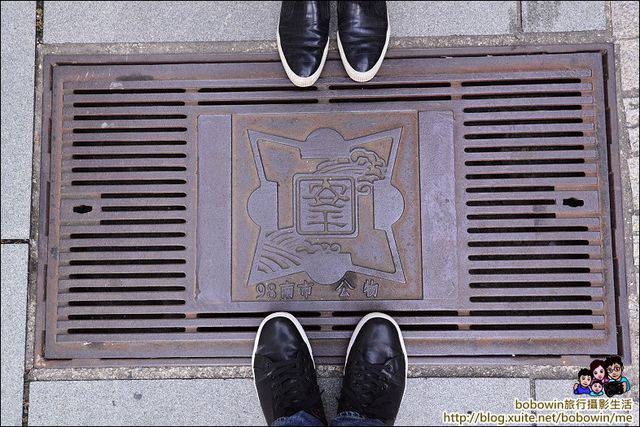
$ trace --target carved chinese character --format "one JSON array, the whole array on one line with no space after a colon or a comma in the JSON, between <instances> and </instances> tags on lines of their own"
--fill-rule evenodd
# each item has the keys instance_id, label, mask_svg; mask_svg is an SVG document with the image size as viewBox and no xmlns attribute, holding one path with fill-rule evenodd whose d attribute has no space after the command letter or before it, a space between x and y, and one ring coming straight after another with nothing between
<instances>
[{"instance_id":1,"label":"carved chinese character","mask_svg":"<svg viewBox=\"0 0 640 427\"><path fill-rule=\"evenodd\" d=\"M309 282L305 280L303 283L297 285L301 296L305 299L309 299L307 298L312 295L313 282Z\"/></svg>"},{"instance_id":2,"label":"carved chinese character","mask_svg":"<svg viewBox=\"0 0 640 427\"><path fill-rule=\"evenodd\" d=\"M371 279L366 279L363 285L363 292L367 297L368 298L377 298L379 286L379 283L378 283Z\"/></svg>"},{"instance_id":3,"label":"carved chinese character","mask_svg":"<svg viewBox=\"0 0 640 427\"><path fill-rule=\"evenodd\" d=\"M281 299L284 300L288 300L293 299L294 295L295 288L295 284L287 281L283 285L282 283L280 287L281 295Z\"/></svg>"},{"instance_id":4,"label":"carved chinese character","mask_svg":"<svg viewBox=\"0 0 640 427\"><path fill-rule=\"evenodd\" d=\"M341 280L337 287L336 286L336 290L338 293L339 297L344 298L349 298L351 295L349 291L355 290L355 286L351 285L348 280Z\"/></svg>"}]
</instances>

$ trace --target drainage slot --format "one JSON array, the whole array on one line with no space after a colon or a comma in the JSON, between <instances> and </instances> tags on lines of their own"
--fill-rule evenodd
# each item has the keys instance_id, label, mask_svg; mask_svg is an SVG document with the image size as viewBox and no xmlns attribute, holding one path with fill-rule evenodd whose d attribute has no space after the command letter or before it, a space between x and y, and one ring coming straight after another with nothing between
<instances>
[{"instance_id":1,"label":"drainage slot","mask_svg":"<svg viewBox=\"0 0 640 427\"><path fill-rule=\"evenodd\" d=\"M552 186L521 186L517 187L471 187L466 189L466 193L498 193L521 192L533 192L554 191L556 187Z\"/></svg>"},{"instance_id":2,"label":"drainage slot","mask_svg":"<svg viewBox=\"0 0 640 427\"><path fill-rule=\"evenodd\" d=\"M486 324L482 325L471 325L468 327L472 330L488 330L486 331L495 330L577 330L594 329L592 324L577 324L567 323L565 324L498 324L490 325Z\"/></svg>"},{"instance_id":3,"label":"drainage slot","mask_svg":"<svg viewBox=\"0 0 640 427\"><path fill-rule=\"evenodd\" d=\"M531 240L525 241L519 240L517 241L488 241L474 242L472 241L468 243L468 247L500 247L505 246L509 247L526 246L576 246L589 245L589 240Z\"/></svg>"},{"instance_id":4,"label":"drainage slot","mask_svg":"<svg viewBox=\"0 0 640 427\"><path fill-rule=\"evenodd\" d=\"M480 107L468 107L463 109L463 113L482 113L505 112L513 112L536 111L564 111L566 110L571 111L582 110L582 105L523 105L521 106L502 106Z\"/></svg>"},{"instance_id":5,"label":"drainage slot","mask_svg":"<svg viewBox=\"0 0 640 427\"><path fill-rule=\"evenodd\" d=\"M467 147L463 150L467 153L499 152L521 152L544 151L582 151L586 147L583 145L545 145L541 146L511 146L489 147Z\"/></svg>"},{"instance_id":6,"label":"drainage slot","mask_svg":"<svg viewBox=\"0 0 640 427\"><path fill-rule=\"evenodd\" d=\"M482 174L468 174L464 177L467 179L510 179L533 178L560 178L583 177L587 175L583 172L529 172L525 173L498 173L492 174L488 173Z\"/></svg>"},{"instance_id":7,"label":"drainage slot","mask_svg":"<svg viewBox=\"0 0 640 427\"><path fill-rule=\"evenodd\" d=\"M185 291L185 286L119 286L117 287L72 287L67 290L71 293L104 293L115 292L119 293L126 292L180 292Z\"/></svg>"},{"instance_id":8,"label":"drainage slot","mask_svg":"<svg viewBox=\"0 0 640 427\"><path fill-rule=\"evenodd\" d=\"M515 125L545 124L560 124L579 123L583 123L583 119L579 118L556 118L552 119L518 119L488 120L466 121L464 122L464 126L482 126Z\"/></svg>"},{"instance_id":9,"label":"drainage slot","mask_svg":"<svg viewBox=\"0 0 640 427\"><path fill-rule=\"evenodd\" d=\"M176 132L186 132L188 128L184 127L156 127L154 128L150 127L148 128L79 128L73 129L73 134L82 134L105 133L135 133Z\"/></svg>"},{"instance_id":10,"label":"drainage slot","mask_svg":"<svg viewBox=\"0 0 640 427\"><path fill-rule=\"evenodd\" d=\"M135 306L176 305L184 305L186 301L182 300L124 300L120 301L69 301L69 306Z\"/></svg>"},{"instance_id":11,"label":"drainage slot","mask_svg":"<svg viewBox=\"0 0 640 427\"><path fill-rule=\"evenodd\" d=\"M172 219L159 218L157 219L133 219L111 220L101 220L99 225L144 225L177 224L185 224L187 220L178 218Z\"/></svg>"},{"instance_id":12,"label":"drainage slot","mask_svg":"<svg viewBox=\"0 0 640 427\"><path fill-rule=\"evenodd\" d=\"M585 164L585 159L577 158L579 159L536 159L514 160L492 160L470 161L465 161L465 165L470 166L489 166L512 165L535 165L558 164Z\"/></svg>"},{"instance_id":13,"label":"drainage slot","mask_svg":"<svg viewBox=\"0 0 640 427\"><path fill-rule=\"evenodd\" d=\"M476 228L469 228L466 230L470 233L533 233L556 232L585 232L590 230L585 226L538 226L536 227L498 227Z\"/></svg>"},{"instance_id":14,"label":"drainage slot","mask_svg":"<svg viewBox=\"0 0 640 427\"><path fill-rule=\"evenodd\" d=\"M468 258L471 261L484 261L507 260L541 260L564 259L588 259L590 258L588 254L574 254L571 253L567 254L515 254L493 255L469 255Z\"/></svg>"},{"instance_id":15,"label":"drainage slot","mask_svg":"<svg viewBox=\"0 0 640 427\"><path fill-rule=\"evenodd\" d=\"M432 101L444 101L451 100L451 96L443 96L439 95L429 96L414 96L408 95L409 96L379 97L365 97L361 98L351 97L329 98L329 103L359 103L392 102L423 101L427 102Z\"/></svg>"},{"instance_id":16,"label":"drainage slot","mask_svg":"<svg viewBox=\"0 0 640 427\"><path fill-rule=\"evenodd\" d=\"M575 302L586 301L590 301L593 299L589 296L581 295L563 295L561 296L515 296L511 297L501 296L494 296L470 297L470 302L482 302L486 303L499 302L514 302L512 303L521 302L551 302L570 301Z\"/></svg>"},{"instance_id":17,"label":"drainage slot","mask_svg":"<svg viewBox=\"0 0 640 427\"><path fill-rule=\"evenodd\" d=\"M141 193L138 192L134 193L102 193L101 196L102 199L110 199L147 198L182 198L186 197L186 193L182 192L164 193Z\"/></svg>"},{"instance_id":18,"label":"drainage slot","mask_svg":"<svg viewBox=\"0 0 640 427\"><path fill-rule=\"evenodd\" d=\"M95 186L118 185L181 185L186 184L186 180L180 179L140 179L138 180L75 180L71 181L71 185L78 186Z\"/></svg>"},{"instance_id":19,"label":"drainage slot","mask_svg":"<svg viewBox=\"0 0 640 427\"><path fill-rule=\"evenodd\" d=\"M124 212L147 211L182 211L186 210L186 206L174 205L153 205L149 206L106 206L102 207L102 212Z\"/></svg>"},{"instance_id":20,"label":"drainage slot","mask_svg":"<svg viewBox=\"0 0 640 427\"><path fill-rule=\"evenodd\" d=\"M532 200L481 200L477 201L471 200L466 202L466 206L509 206L532 205L555 205L555 200L551 199L534 199Z\"/></svg>"},{"instance_id":21,"label":"drainage slot","mask_svg":"<svg viewBox=\"0 0 640 427\"><path fill-rule=\"evenodd\" d=\"M68 314L68 320L144 320L167 319L182 319L186 318L186 315L181 313L144 314L132 313L121 313L117 314Z\"/></svg>"},{"instance_id":22,"label":"drainage slot","mask_svg":"<svg viewBox=\"0 0 640 427\"><path fill-rule=\"evenodd\" d=\"M182 251L186 249L186 246L174 245L169 245L163 246L157 245L159 246L100 246L78 247L71 247L69 252L131 252L154 251Z\"/></svg>"},{"instance_id":23,"label":"drainage slot","mask_svg":"<svg viewBox=\"0 0 640 427\"><path fill-rule=\"evenodd\" d=\"M103 238L107 239L118 238L165 238L184 237L186 233L180 232L133 232L129 233L71 233L70 236L71 239L98 239Z\"/></svg>"},{"instance_id":24,"label":"drainage slot","mask_svg":"<svg viewBox=\"0 0 640 427\"><path fill-rule=\"evenodd\" d=\"M188 117L183 114L160 114L138 115L126 115L76 115L72 117L76 121L93 121L102 120L106 121L111 120L158 120L181 119L185 119Z\"/></svg>"},{"instance_id":25,"label":"drainage slot","mask_svg":"<svg viewBox=\"0 0 640 427\"><path fill-rule=\"evenodd\" d=\"M186 260L182 259L122 259L118 260L112 259L113 260L106 259L108 260L73 260L69 261L69 265L153 265L176 264L185 264Z\"/></svg>"},{"instance_id":26,"label":"drainage slot","mask_svg":"<svg viewBox=\"0 0 640 427\"><path fill-rule=\"evenodd\" d=\"M178 327L158 327L156 328L70 328L66 331L70 334L125 334L140 333L142 334L147 333L151 334L174 333L184 333L187 329Z\"/></svg>"},{"instance_id":27,"label":"drainage slot","mask_svg":"<svg viewBox=\"0 0 640 427\"><path fill-rule=\"evenodd\" d=\"M524 213L510 214L506 213L504 214L471 214L467 215L467 219L472 220L490 220L513 219L552 219L556 218L556 213Z\"/></svg>"},{"instance_id":28,"label":"drainage slot","mask_svg":"<svg viewBox=\"0 0 640 427\"><path fill-rule=\"evenodd\" d=\"M159 272L157 273L149 272L143 273L81 273L69 274L69 279L146 279L169 278L182 278L186 277L186 274L181 272Z\"/></svg>"},{"instance_id":29,"label":"drainage slot","mask_svg":"<svg viewBox=\"0 0 640 427\"><path fill-rule=\"evenodd\" d=\"M108 141L74 141L72 145L78 147L86 147L119 146L138 146L151 145L155 146L168 145L172 146L175 145L185 145L188 143L183 140L143 140L139 141L133 140L112 140Z\"/></svg>"},{"instance_id":30,"label":"drainage slot","mask_svg":"<svg viewBox=\"0 0 640 427\"><path fill-rule=\"evenodd\" d=\"M555 132L534 132L512 133L497 133L475 134L467 134L463 137L468 140L489 139L499 139L522 138L549 138L580 137L584 136L584 132L566 131L559 131Z\"/></svg>"},{"instance_id":31,"label":"drainage slot","mask_svg":"<svg viewBox=\"0 0 640 427\"><path fill-rule=\"evenodd\" d=\"M76 167L72 168L72 173L100 173L121 172L125 173L134 172L163 172L182 171L186 171L186 167L178 166L130 166L128 167Z\"/></svg>"},{"instance_id":32,"label":"drainage slot","mask_svg":"<svg viewBox=\"0 0 640 427\"><path fill-rule=\"evenodd\" d=\"M474 100L487 99L499 99L522 98L539 98L562 97L581 97L582 93L578 91L566 91L564 92L548 92L540 93L536 92L530 93L514 93L492 94L478 94L462 95L462 99Z\"/></svg>"},{"instance_id":33,"label":"drainage slot","mask_svg":"<svg viewBox=\"0 0 640 427\"><path fill-rule=\"evenodd\" d=\"M185 102L179 101L156 101L154 102L81 102L73 103L73 108L98 108L121 107L150 107L173 106L186 106Z\"/></svg>"},{"instance_id":34,"label":"drainage slot","mask_svg":"<svg viewBox=\"0 0 640 427\"><path fill-rule=\"evenodd\" d=\"M547 267L545 268L502 268L480 269L469 269L469 274L474 275L488 275L511 274L555 274L559 273L561 274L568 273L566 274L577 273L591 273L590 268L582 267L573 268L565 267L561 267L553 268Z\"/></svg>"},{"instance_id":35,"label":"drainage slot","mask_svg":"<svg viewBox=\"0 0 640 427\"><path fill-rule=\"evenodd\" d=\"M73 94L86 95L115 94L157 94L180 93L184 93L187 91L183 88L132 88L130 89L77 89L73 90Z\"/></svg>"},{"instance_id":36,"label":"drainage slot","mask_svg":"<svg viewBox=\"0 0 640 427\"><path fill-rule=\"evenodd\" d=\"M501 80L465 81L461 82L461 86L466 87L491 86L503 86L526 85L536 85L559 84L574 84L582 82L580 78L547 78L545 79L523 79Z\"/></svg>"},{"instance_id":37,"label":"drainage slot","mask_svg":"<svg viewBox=\"0 0 640 427\"><path fill-rule=\"evenodd\" d=\"M568 281L564 282L475 282L469 283L469 287L475 289L496 289L503 288L507 289L512 288L548 288L565 287L569 288L578 287L591 287L591 283L587 281Z\"/></svg>"}]
</instances>

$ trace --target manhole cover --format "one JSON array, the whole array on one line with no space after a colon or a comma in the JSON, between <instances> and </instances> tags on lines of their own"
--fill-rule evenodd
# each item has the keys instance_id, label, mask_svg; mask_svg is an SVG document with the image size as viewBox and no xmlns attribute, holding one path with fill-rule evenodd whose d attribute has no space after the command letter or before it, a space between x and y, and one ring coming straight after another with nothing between
<instances>
[{"instance_id":1,"label":"manhole cover","mask_svg":"<svg viewBox=\"0 0 640 427\"><path fill-rule=\"evenodd\" d=\"M246 363L258 324L268 311L288 310L300 317L322 362L339 362L353 327L364 313L377 309L392 314L404 330L409 353L418 364L447 355L445 362L542 360L554 364L598 354L627 353L625 298L623 250L617 152L614 85L607 77L612 68L608 45L529 49L412 50L392 52L376 80L363 86L347 80L337 58L330 59L317 86L303 91L288 84L274 55L46 56L44 78L38 296L37 349L42 365L55 366L172 363Z\"/></svg>"}]
</instances>

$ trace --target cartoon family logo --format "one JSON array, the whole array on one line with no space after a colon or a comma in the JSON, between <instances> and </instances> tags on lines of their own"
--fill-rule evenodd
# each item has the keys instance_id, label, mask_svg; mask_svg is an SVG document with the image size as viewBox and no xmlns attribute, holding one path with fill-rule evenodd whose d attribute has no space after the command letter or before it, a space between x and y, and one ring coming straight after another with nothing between
<instances>
[{"instance_id":1,"label":"cartoon family logo","mask_svg":"<svg viewBox=\"0 0 640 427\"><path fill-rule=\"evenodd\" d=\"M605 395L609 397L626 393L630 390L631 386L630 381L623 375L624 367L621 357L617 356L612 356L603 360L597 359L592 361L589 368L584 368L579 371L577 376L578 382L574 384L574 394L579 395L586 395L596 397Z\"/></svg>"}]
</instances>

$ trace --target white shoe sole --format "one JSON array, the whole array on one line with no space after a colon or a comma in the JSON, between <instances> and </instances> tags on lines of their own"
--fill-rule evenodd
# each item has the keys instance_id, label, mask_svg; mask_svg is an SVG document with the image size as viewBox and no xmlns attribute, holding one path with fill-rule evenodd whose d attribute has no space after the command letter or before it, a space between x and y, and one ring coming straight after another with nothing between
<instances>
[{"instance_id":1,"label":"white shoe sole","mask_svg":"<svg viewBox=\"0 0 640 427\"><path fill-rule=\"evenodd\" d=\"M406 385L408 374L408 358L403 336L399 326L395 320L389 316L383 313L378 312L374 312L363 317L356 327L352 335L349 343L345 360L345 370L349 357L350 351L359 333L362 328L368 321L372 319L379 318L385 319L392 323L395 327L398 333L405 361L405 388L404 386L402 401L406 391Z\"/></svg>"},{"instance_id":2,"label":"white shoe sole","mask_svg":"<svg viewBox=\"0 0 640 427\"><path fill-rule=\"evenodd\" d=\"M255 357L261 332L265 324L270 320L277 317L283 317L289 319L295 326L302 337L307 347L315 370L315 363L310 343L306 334L302 326L299 322L294 316L289 313L285 312L276 312L266 317L261 323L258 329L255 340L252 355L252 369L254 381L254 385L257 393L257 388L255 370Z\"/></svg>"},{"instance_id":3,"label":"white shoe sole","mask_svg":"<svg viewBox=\"0 0 640 427\"><path fill-rule=\"evenodd\" d=\"M324 50L321 62L317 71L310 76L304 77L297 75L289 66L282 49L279 33L279 30L276 35L277 37L277 42L278 52L284 69L287 76L294 85L300 87L307 87L311 86L316 82L320 75L324 66L328 52L329 42L328 38Z\"/></svg>"},{"instance_id":4,"label":"white shoe sole","mask_svg":"<svg viewBox=\"0 0 640 427\"><path fill-rule=\"evenodd\" d=\"M388 25L385 44L380 57L374 66L369 71L362 72L355 70L349 63L344 52L344 49L341 42L339 31L337 35L337 42L340 55L343 65L349 77L354 81L362 83L367 82L374 78L381 66L386 54L390 38L390 26Z\"/></svg>"}]
</instances>

